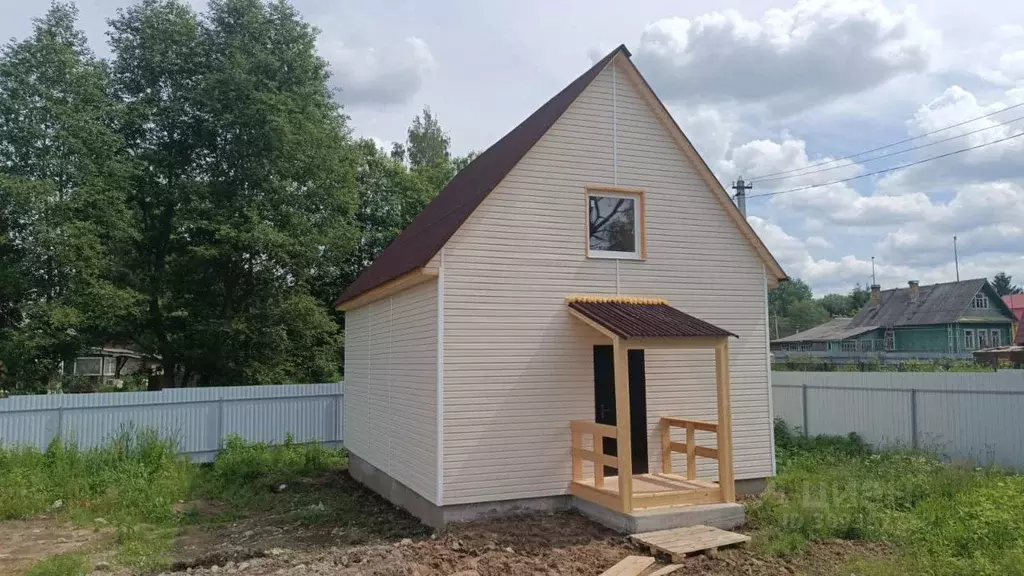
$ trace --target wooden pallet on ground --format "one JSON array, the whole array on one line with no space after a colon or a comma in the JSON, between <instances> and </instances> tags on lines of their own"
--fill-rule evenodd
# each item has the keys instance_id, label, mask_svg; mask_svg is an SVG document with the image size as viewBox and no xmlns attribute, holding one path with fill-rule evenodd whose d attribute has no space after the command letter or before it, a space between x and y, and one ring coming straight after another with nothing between
<instances>
[{"instance_id":1,"label":"wooden pallet on ground","mask_svg":"<svg viewBox=\"0 0 1024 576\"><path fill-rule=\"evenodd\" d=\"M679 562L687 555L701 552L712 553L722 547L739 544L743 544L750 541L750 537L712 527L699 525L631 535L631 540L646 547L657 553L667 554L673 562Z\"/></svg>"}]
</instances>

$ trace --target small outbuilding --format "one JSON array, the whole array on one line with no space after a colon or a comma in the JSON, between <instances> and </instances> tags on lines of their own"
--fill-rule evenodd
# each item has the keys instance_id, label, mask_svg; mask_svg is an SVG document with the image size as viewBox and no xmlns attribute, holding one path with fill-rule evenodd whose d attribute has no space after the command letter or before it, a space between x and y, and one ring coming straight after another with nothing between
<instances>
[{"instance_id":1,"label":"small outbuilding","mask_svg":"<svg viewBox=\"0 0 1024 576\"><path fill-rule=\"evenodd\" d=\"M756 490L774 470L766 292L786 275L632 63L628 49L620 45L463 169L337 301L345 313L345 439L352 476L432 525L518 511L575 508L617 529L634 531L696 523L732 526L743 520L736 492Z\"/></svg>"}]
</instances>

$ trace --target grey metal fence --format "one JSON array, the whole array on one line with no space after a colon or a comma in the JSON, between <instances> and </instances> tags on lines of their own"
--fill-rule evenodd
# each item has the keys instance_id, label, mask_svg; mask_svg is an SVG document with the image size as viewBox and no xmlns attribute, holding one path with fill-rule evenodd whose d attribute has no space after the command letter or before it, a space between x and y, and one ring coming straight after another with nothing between
<instances>
[{"instance_id":1,"label":"grey metal fence","mask_svg":"<svg viewBox=\"0 0 1024 576\"><path fill-rule=\"evenodd\" d=\"M773 372L772 379L774 413L792 426L799 426L809 435L857 433L873 445L882 447L901 446L933 450L952 460L970 460L981 464L996 463L1005 467L1024 468L1024 370L1008 370L988 373L911 373Z\"/></svg>"},{"instance_id":2,"label":"grey metal fence","mask_svg":"<svg viewBox=\"0 0 1024 576\"><path fill-rule=\"evenodd\" d=\"M163 435L178 439L182 451L196 461L212 461L224 439L233 433L249 441L282 442L290 433L297 442L321 442L329 446L341 446L343 439L343 385L339 383L319 384L171 389L153 392L137 392L22 396L0 399L0 444L33 446L43 449L56 437L72 438L83 448L99 445L127 426L155 428Z\"/></svg>"}]
</instances>

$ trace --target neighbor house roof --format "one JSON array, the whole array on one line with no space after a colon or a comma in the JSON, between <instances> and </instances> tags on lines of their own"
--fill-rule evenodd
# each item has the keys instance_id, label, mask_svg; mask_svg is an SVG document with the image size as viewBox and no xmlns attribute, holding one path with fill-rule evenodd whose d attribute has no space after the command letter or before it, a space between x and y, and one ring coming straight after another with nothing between
<instances>
[{"instance_id":1,"label":"neighbor house roof","mask_svg":"<svg viewBox=\"0 0 1024 576\"><path fill-rule=\"evenodd\" d=\"M878 326L870 326L850 327L851 318L843 317L841 318L834 318L825 323L795 334L771 341L775 343L808 342L823 342L838 341L865 333L878 328Z\"/></svg>"},{"instance_id":2,"label":"neighbor house roof","mask_svg":"<svg viewBox=\"0 0 1024 576\"><path fill-rule=\"evenodd\" d=\"M920 286L916 302L911 302L911 290L907 288L885 290L880 293L880 304L873 304L870 300L850 323L849 327L872 326L903 326L947 324L959 321L968 309L974 296L982 289L987 290L1004 309L1007 314L1012 314L984 278Z\"/></svg>"},{"instance_id":3,"label":"neighbor house roof","mask_svg":"<svg viewBox=\"0 0 1024 576\"><path fill-rule=\"evenodd\" d=\"M610 297L594 296L572 296L567 299L568 308L574 310L622 338L671 338L735 336L735 334L685 313L669 305L667 301L655 298Z\"/></svg>"},{"instance_id":4,"label":"neighbor house roof","mask_svg":"<svg viewBox=\"0 0 1024 576\"><path fill-rule=\"evenodd\" d=\"M1015 295L1006 295L1002 297L1003 301L1014 313L1017 319L1020 320L1024 319L1024 294L1017 294Z\"/></svg>"},{"instance_id":5,"label":"neighbor house roof","mask_svg":"<svg viewBox=\"0 0 1024 576\"><path fill-rule=\"evenodd\" d=\"M339 307L344 303L426 265L490 193L508 174L615 57L621 54L628 63L631 53L623 44L599 61L502 138L478 156L454 177L440 193L344 292L336 303ZM785 280L787 275L731 201L728 194L672 119L667 110L641 76L637 75L675 132L673 136L686 155L697 164L698 172L722 203L741 231L765 262L773 280Z\"/></svg>"}]
</instances>

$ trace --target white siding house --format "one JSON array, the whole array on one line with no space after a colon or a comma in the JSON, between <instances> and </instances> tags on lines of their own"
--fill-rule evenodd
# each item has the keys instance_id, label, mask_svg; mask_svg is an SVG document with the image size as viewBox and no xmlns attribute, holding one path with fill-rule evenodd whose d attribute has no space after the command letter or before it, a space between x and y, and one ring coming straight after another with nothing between
<instances>
[{"instance_id":1,"label":"white siding house","mask_svg":"<svg viewBox=\"0 0 1024 576\"><path fill-rule=\"evenodd\" d=\"M566 296L580 294L658 298L733 335L725 349L731 381L731 451L736 480L764 478L774 473L766 312L767 289L785 276L634 68L624 47L618 48L554 100L565 102L531 143L456 225L435 217L434 226L453 226L419 269L385 276L367 289L350 289L338 304L346 310L346 442L352 454L374 470L353 473L374 487L381 472L420 496L441 512L426 513L390 488L382 492L434 524L450 519L443 511L508 501L568 498L574 477L569 421L595 421L595 346L609 343L607 336L567 312ZM715 349L655 349L646 350L646 440L650 470L662 470L662 417L715 421L717 410ZM588 194L636 198L635 257L599 257L591 242L593 215ZM716 478L715 461L700 459L696 476ZM716 434L697 431L698 443L715 449ZM687 453L673 454L673 469L687 469ZM531 117L494 148L528 127ZM412 233L429 234L422 225Z\"/></svg>"}]
</instances>

